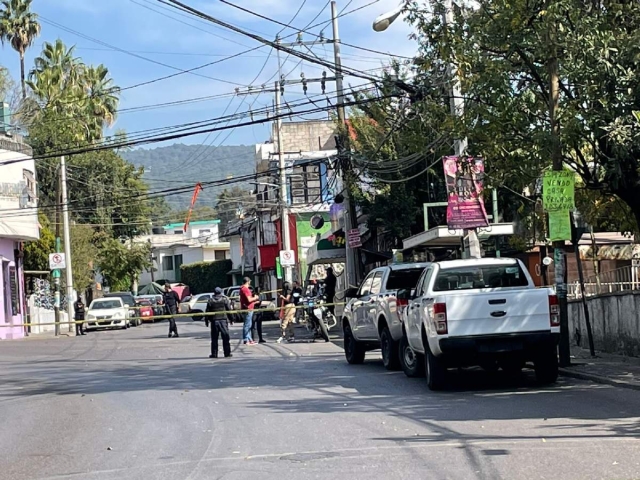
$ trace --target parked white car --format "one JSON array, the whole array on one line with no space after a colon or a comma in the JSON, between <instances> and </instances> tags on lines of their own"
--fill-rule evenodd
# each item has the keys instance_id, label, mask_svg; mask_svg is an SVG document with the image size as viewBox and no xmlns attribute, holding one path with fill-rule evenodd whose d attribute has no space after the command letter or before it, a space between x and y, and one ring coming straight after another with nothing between
<instances>
[{"instance_id":1,"label":"parked white car","mask_svg":"<svg viewBox=\"0 0 640 480\"><path fill-rule=\"evenodd\" d=\"M92 301L87 312L86 321L86 329L90 330L102 328L118 328L125 329L130 327L128 306L124 304L123 300L118 297L113 297L109 298L104 298L96 299Z\"/></svg>"},{"instance_id":2,"label":"parked white car","mask_svg":"<svg viewBox=\"0 0 640 480\"><path fill-rule=\"evenodd\" d=\"M524 265L518 260L493 258L446 261L434 263L424 271L415 290L410 296L406 320L404 341L401 348L408 348L416 360L413 371L405 371L409 377L426 373L429 389L442 389L446 384L447 368L479 365L487 370L501 369L513 373L520 371L528 361L532 361L538 381L546 384L555 382L558 375L557 347L559 339L560 323L558 301L552 290L547 288L536 288Z\"/></svg>"},{"instance_id":3,"label":"parked white car","mask_svg":"<svg viewBox=\"0 0 640 480\"><path fill-rule=\"evenodd\" d=\"M213 293L202 293L187 298L182 302L180 304L180 312L178 313L184 314L195 313L193 314L201 313L205 313L208 300L215 294ZM205 317L194 315L192 320L201 320Z\"/></svg>"}]
</instances>

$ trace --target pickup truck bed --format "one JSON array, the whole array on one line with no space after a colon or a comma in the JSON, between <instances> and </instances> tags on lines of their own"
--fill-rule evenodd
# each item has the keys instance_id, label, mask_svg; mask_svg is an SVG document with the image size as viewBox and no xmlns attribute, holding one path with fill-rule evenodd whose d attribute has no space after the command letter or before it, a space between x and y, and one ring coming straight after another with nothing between
<instances>
[{"instance_id":1,"label":"pickup truck bed","mask_svg":"<svg viewBox=\"0 0 640 480\"><path fill-rule=\"evenodd\" d=\"M534 363L538 379L546 383L555 381L557 374L557 346L559 334L559 319L556 297L549 289L535 289L530 277L519 261L514 259L471 259L437 263L425 270L407 310L406 343L424 366L430 388L442 388L446 381L446 368L479 365L488 370L502 369L511 372L518 372L529 360Z\"/></svg>"}]
</instances>

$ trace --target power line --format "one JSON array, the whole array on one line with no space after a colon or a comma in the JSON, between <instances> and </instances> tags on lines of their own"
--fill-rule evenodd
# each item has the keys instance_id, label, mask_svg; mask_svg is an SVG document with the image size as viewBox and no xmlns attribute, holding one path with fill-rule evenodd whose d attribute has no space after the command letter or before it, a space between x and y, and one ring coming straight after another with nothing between
<instances>
[{"instance_id":1,"label":"power line","mask_svg":"<svg viewBox=\"0 0 640 480\"><path fill-rule=\"evenodd\" d=\"M199 130L185 129L190 131L169 134L161 136L152 136L129 141L104 143L101 145L94 145L91 147L80 147L64 151L52 152L33 156L33 160L39 160L59 157L61 155L73 155L85 153L93 151L98 151L143 145L178 139L196 135L228 129L261 124L269 122L275 118L287 118L291 113L285 113L266 119L254 120L237 124L232 127L212 127ZM391 98L394 96L386 96L345 102L345 107L359 105L379 101L386 98ZM292 113L296 115L302 115L322 112L334 107L326 107L294 112ZM0 166L23 162L31 160L31 158L20 158L7 160L0 162ZM208 122L211 124L220 123L220 121Z\"/></svg>"},{"instance_id":2,"label":"power line","mask_svg":"<svg viewBox=\"0 0 640 480\"><path fill-rule=\"evenodd\" d=\"M182 73L186 73L220 82L238 86L244 86L243 84L209 76L182 69L166 63L155 60L149 58L112 45L95 38L87 35L75 30L43 17L39 16L40 20L44 23L46 23L73 34L114 50L151 63L178 71Z\"/></svg>"}]
</instances>

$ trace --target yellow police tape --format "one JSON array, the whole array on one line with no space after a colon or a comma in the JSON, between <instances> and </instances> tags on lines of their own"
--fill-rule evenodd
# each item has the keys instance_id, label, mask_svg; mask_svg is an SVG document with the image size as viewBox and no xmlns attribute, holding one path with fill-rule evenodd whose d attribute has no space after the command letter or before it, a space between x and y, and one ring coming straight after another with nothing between
<instances>
[{"instance_id":1,"label":"yellow police tape","mask_svg":"<svg viewBox=\"0 0 640 480\"><path fill-rule=\"evenodd\" d=\"M202 317L207 317L226 314L231 314L253 312L278 312L283 307L275 308L260 308L251 310L247 309L215 312L209 312L165 315L138 317L129 317L129 320L136 320L138 319L149 322L153 322L157 320L173 318ZM114 320L114 319L96 320L78 320L62 322L35 323L7 324L0 325L0 328L12 328L17 327L67 325L75 324L92 323L103 321ZM323 303L322 306L343 306L344 302L340 303ZM292 307L296 309L308 308L307 304Z\"/></svg>"}]
</instances>

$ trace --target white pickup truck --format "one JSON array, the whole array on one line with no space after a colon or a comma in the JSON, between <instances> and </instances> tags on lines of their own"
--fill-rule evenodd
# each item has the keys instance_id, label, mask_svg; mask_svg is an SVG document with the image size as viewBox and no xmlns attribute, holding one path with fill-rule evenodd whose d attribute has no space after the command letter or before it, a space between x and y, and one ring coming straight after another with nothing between
<instances>
[{"instance_id":1,"label":"white pickup truck","mask_svg":"<svg viewBox=\"0 0 640 480\"><path fill-rule=\"evenodd\" d=\"M349 289L345 295L349 300L343 311L342 325L345 339L345 355L349 364L363 363L367 350L381 349L384 367L393 371L401 366L406 372L407 366L402 362L405 357L399 354L400 342L403 337L403 329L399 312L407 307L408 299L398 299L396 293L413 289L424 270L431 263L410 263L380 267L371 271L362 283L359 289Z\"/></svg>"},{"instance_id":2,"label":"white pickup truck","mask_svg":"<svg viewBox=\"0 0 640 480\"><path fill-rule=\"evenodd\" d=\"M426 374L429 388L436 391L446 385L447 368L479 365L488 370L502 369L514 373L520 371L529 360L533 362L537 379L540 383L554 383L558 374L557 348L560 325L558 301L551 289L536 288L529 274L519 260L493 258L435 262L424 271L414 291L410 292L405 324L405 344L414 358L416 367L411 376Z\"/></svg>"}]
</instances>

